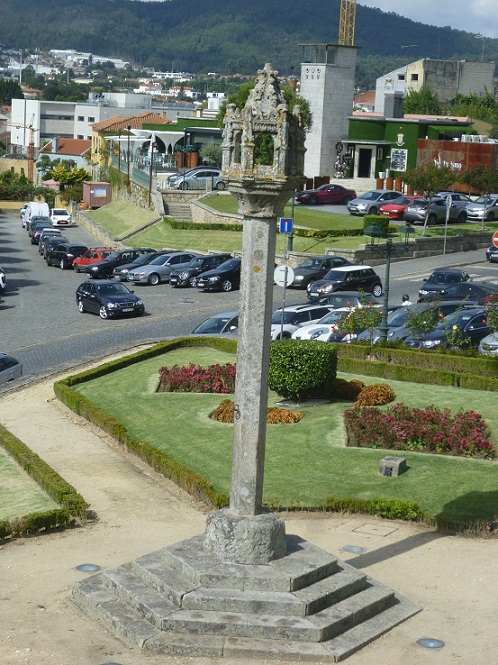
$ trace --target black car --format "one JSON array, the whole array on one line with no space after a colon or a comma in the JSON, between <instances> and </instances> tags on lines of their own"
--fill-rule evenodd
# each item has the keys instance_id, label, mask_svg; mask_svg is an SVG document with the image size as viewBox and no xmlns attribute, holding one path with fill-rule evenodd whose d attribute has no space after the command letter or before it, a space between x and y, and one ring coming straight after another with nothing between
<instances>
[{"instance_id":1,"label":"black car","mask_svg":"<svg viewBox=\"0 0 498 665\"><path fill-rule=\"evenodd\" d=\"M139 255L133 262L116 266L112 272L112 276L120 281L127 281L128 276L128 272L133 270L141 266L149 264L154 258L170 252L164 250L162 251L155 251Z\"/></svg>"},{"instance_id":2,"label":"black car","mask_svg":"<svg viewBox=\"0 0 498 665\"><path fill-rule=\"evenodd\" d=\"M382 294L382 283L380 278L370 266L357 266L351 265L334 268L327 273L322 280L311 282L307 288L307 297L311 300L336 291L345 290L361 290L379 298Z\"/></svg>"},{"instance_id":3,"label":"black car","mask_svg":"<svg viewBox=\"0 0 498 665\"><path fill-rule=\"evenodd\" d=\"M432 349L436 348L451 347L457 345L448 336L454 332L458 332L461 341L464 346L474 347L478 346L479 342L491 332L486 317L486 310L479 308L460 309L449 315L431 332L427 333L420 339L414 336L410 336L405 339L405 345L414 348Z\"/></svg>"},{"instance_id":4,"label":"black car","mask_svg":"<svg viewBox=\"0 0 498 665\"><path fill-rule=\"evenodd\" d=\"M171 272L170 277L170 284L175 287L192 287L196 286L197 277L202 273L215 268L232 258L230 254L225 253L194 257L188 264L181 269L176 269Z\"/></svg>"},{"instance_id":5,"label":"black car","mask_svg":"<svg viewBox=\"0 0 498 665\"><path fill-rule=\"evenodd\" d=\"M232 258L215 268L201 274L197 279L196 285L200 290L207 291L223 291L228 292L240 287L241 267L241 258Z\"/></svg>"},{"instance_id":6,"label":"black car","mask_svg":"<svg viewBox=\"0 0 498 665\"><path fill-rule=\"evenodd\" d=\"M46 223L48 228L54 228L50 221L49 217L45 216L35 215L29 221L26 226L26 229L28 233L28 237L30 237L33 230L37 224Z\"/></svg>"},{"instance_id":7,"label":"black car","mask_svg":"<svg viewBox=\"0 0 498 665\"><path fill-rule=\"evenodd\" d=\"M294 279L290 287L297 288L306 289L310 282L322 279L330 269L345 265L351 265L348 260L339 256L320 255L307 258L294 269Z\"/></svg>"},{"instance_id":8,"label":"black car","mask_svg":"<svg viewBox=\"0 0 498 665\"><path fill-rule=\"evenodd\" d=\"M138 248L136 249L130 249L120 250L112 253L103 261L91 264L85 267L85 272L92 278L109 279L112 275L114 270L117 266L132 263L138 256L157 251L152 248Z\"/></svg>"},{"instance_id":9,"label":"black car","mask_svg":"<svg viewBox=\"0 0 498 665\"><path fill-rule=\"evenodd\" d=\"M419 297L423 298L429 294L437 295L437 293L443 290L449 285L469 281L470 277L466 271L458 269L448 269L444 268L435 270L426 281L419 291Z\"/></svg>"},{"instance_id":10,"label":"black car","mask_svg":"<svg viewBox=\"0 0 498 665\"><path fill-rule=\"evenodd\" d=\"M53 249L54 246L61 243L70 243L69 239L64 236L50 236L43 241L42 251L42 255L46 262L47 260L47 255L49 250Z\"/></svg>"},{"instance_id":11,"label":"black car","mask_svg":"<svg viewBox=\"0 0 498 665\"><path fill-rule=\"evenodd\" d=\"M91 312L99 314L101 318L106 319L126 315L142 316L145 311L144 302L138 297L123 284L119 282L109 281L105 281L98 283L87 281L80 285L76 291L76 299L78 310L82 313L87 312Z\"/></svg>"},{"instance_id":12,"label":"black car","mask_svg":"<svg viewBox=\"0 0 498 665\"><path fill-rule=\"evenodd\" d=\"M347 307L359 307L364 304L368 304L373 301L371 295L361 291L337 291L329 294L324 295L312 300L312 304L319 304L330 305L333 309L337 309ZM376 302L374 298L373 303L375 304Z\"/></svg>"},{"instance_id":13,"label":"black car","mask_svg":"<svg viewBox=\"0 0 498 665\"><path fill-rule=\"evenodd\" d=\"M486 251L486 257L487 261L492 262L498 262L498 247L494 245L491 245Z\"/></svg>"},{"instance_id":14,"label":"black car","mask_svg":"<svg viewBox=\"0 0 498 665\"><path fill-rule=\"evenodd\" d=\"M62 235L62 233L57 229L52 229L47 228L43 229L39 239L38 246L38 253L43 256L44 252L44 248L47 241L49 237L57 238L61 242L66 240Z\"/></svg>"},{"instance_id":15,"label":"black car","mask_svg":"<svg viewBox=\"0 0 498 665\"><path fill-rule=\"evenodd\" d=\"M30 227L29 235L31 239L31 244L38 244L42 231L46 228L52 228L52 224L48 221L49 222L41 221L37 221L34 225Z\"/></svg>"},{"instance_id":16,"label":"black car","mask_svg":"<svg viewBox=\"0 0 498 665\"><path fill-rule=\"evenodd\" d=\"M51 248L47 248L46 259L48 266L57 265L63 270L69 267L71 267L74 259L83 255L88 249L87 245L64 242L62 243L54 244Z\"/></svg>"},{"instance_id":17,"label":"black car","mask_svg":"<svg viewBox=\"0 0 498 665\"><path fill-rule=\"evenodd\" d=\"M437 299L446 301L451 300L466 300L475 302L480 304L484 304L490 299L498 299L498 285L487 282L468 281L451 285L437 292L431 292L418 299L418 302L424 302L428 300L433 300Z\"/></svg>"}]
</instances>

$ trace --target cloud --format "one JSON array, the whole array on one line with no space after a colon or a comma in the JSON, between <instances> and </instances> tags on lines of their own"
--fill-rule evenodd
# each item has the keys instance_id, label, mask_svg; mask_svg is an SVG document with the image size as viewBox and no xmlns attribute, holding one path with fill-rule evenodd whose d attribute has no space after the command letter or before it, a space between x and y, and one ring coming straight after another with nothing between
<instances>
[{"instance_id":1,"label":"cloud","mask_svg":"<svg viewBox=\"0 0 498 665\"><path fill-rule=\"evenodd\" d=\"M411 0L360 0L360 4L380 9L387 12L393 12L416 21L437 26L449 26L453 28L482 34L487 37L498 38L498 25L494 18L496 14L496 0L467 0L463 9L464 2L453 0L419 0L415 2Z\"/></svg>"}]
</instances>

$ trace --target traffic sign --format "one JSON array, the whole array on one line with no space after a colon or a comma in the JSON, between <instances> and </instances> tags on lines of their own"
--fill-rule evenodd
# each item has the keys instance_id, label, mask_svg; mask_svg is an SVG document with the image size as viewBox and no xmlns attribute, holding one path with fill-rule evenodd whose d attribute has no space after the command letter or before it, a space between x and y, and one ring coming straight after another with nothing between
<instances>
[{"instance_id":1,"label":"traffic sign","mask_svg":"<svg viewBox=\"0 0 498 665\"><path fill-rule=\"evenodd\" d=\"M290 286L293 282L295 277L294 270L290 266L284 265L280 265L275 269L274 274L274 279L275 283L279 286L284 287Z\"/></svg>"},{"instance_id":2,"label":"traffic sign","mask_svg":"<svg viewBox=\"0 0 498 665\"><path fill-rule=\"evenodd\" d=\"M492 238L492 242L495 247L498 247L498 231L495 231L493 234Z\"/></svg>"},{"instance_id":3,"label":"traffic sign","mask_svg":"<svg viewBox=\"0 0 498 665\"><path fill-rule=\"evenodd\" d=\"M293 227L293 219L291 218L280 218L280 227L279 229L280 233L288 233L288 234L292 233Z\"/></svg>"}]
</instances>

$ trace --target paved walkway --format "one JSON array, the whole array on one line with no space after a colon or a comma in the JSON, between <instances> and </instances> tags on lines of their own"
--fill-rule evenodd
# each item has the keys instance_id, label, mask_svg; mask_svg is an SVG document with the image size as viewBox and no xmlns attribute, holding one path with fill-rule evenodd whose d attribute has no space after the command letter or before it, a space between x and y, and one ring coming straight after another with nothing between
<instances>
[{"instance_id":1,"label":"paved walkway","mask_svg":"<svg viewBox=\"0 0 498 665\"><path fill-rule=\"evenodd\" d=\"M58 471L89 501L98 518L82 528L1 544L0 549L0 665L62 665L165 665L212 665L217 661L230 665L250 665L246 662L146 657L126 647L87 618L68 601L72 586L85 575L74 569L78 564L92 562L108 569L203 531L207 512L177 488L128 455L107 436L66 409L53 395L52 381L45 381L0 396L0 421ZM295 533L330 552L412 599L425 610L347 660L350 665L477 665L498 663L498 639L496 633L496 607L498 592L498 540L443 536L424 527L360 516L284 514L288 533ZM415 642L424 636L442 639L447 645L438 652L420 647ZM348 545L365 548L359 555L344 550Z\"/></svg>"}]
</instances>

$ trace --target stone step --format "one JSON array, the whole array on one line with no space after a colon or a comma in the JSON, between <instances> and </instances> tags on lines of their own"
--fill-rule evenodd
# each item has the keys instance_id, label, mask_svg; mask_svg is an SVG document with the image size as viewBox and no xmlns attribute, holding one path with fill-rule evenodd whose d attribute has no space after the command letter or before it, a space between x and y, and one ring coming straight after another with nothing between
<instances>
[{"instance_id":1,"label":"stone step","mask_svg":"<svg viewBox=\"0 0 498 665\"><path fill-rule=\"evenodd\" d=\"M395 603L395 598L393 590L378 583L376 583L356 594L320 612L309 617L310 621L320 632L320 641L329 640L380 613Z\"/></svg>"},{"instance_id":2,"label":"stone step","mask_svg":"<svg viewBox=\"0 0 498 665\"><path fill-rule=\"evenodd\" d=\"M299 590L295 591L293 595L305 605L306 609L305 615L307 616L318 613L335 604L365 589L367 582L367 575L361 572L349 565L341 562L336 572L326 578Z\"/></svg>"},{"instance_id":3,"label":"stone step","mask_svg":"<svg viewBox=\"0 0 498 665\"><path fill-rule=\"evenodd\" d=\"M139 576L144 582L150 585L153 589L162 593L164 597L180 608L184 596L198 587L199 583L193 582L180 573L168 566L157 552L155 552L139 558L131 563L132 568L135 574Z\"/></svg>"},{"instance_id":4,"label":"stone step","mask_svg":"<svg viewBox=\"0 0 498 665\"><path fill-rule=\"evenodd\" d=\"M200 587L194 591L184 596L182 604L182 608L186 610L212 610L220 612L231 612L249 614L271 614L285 616L305 616L306 605L289 592L255 591L247 590L212 588Z\"/></svg>"}]
</instances>

